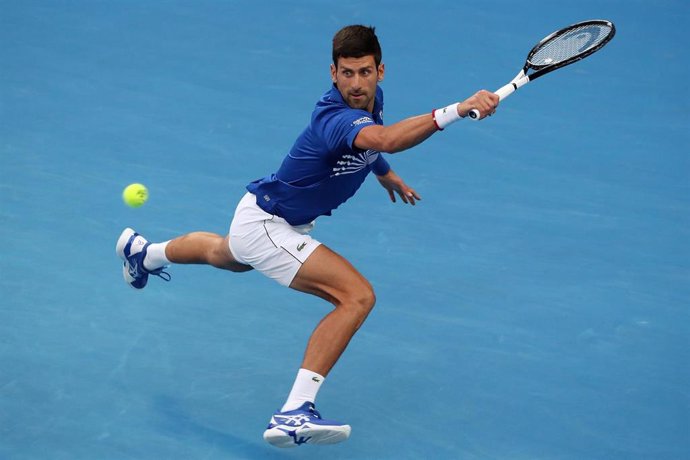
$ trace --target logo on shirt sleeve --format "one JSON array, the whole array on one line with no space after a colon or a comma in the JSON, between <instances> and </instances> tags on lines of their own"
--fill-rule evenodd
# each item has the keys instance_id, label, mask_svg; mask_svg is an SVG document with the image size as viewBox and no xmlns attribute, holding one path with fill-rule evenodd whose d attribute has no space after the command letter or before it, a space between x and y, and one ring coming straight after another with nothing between
<instances>
[{"instance_id":1,"label":"logo on shirt sleeve","mask_svg":"<svg viewBox=\"0 0 690 460\"><path fill-rule=\"evenodd\" d=\"M369 123L374 123L373 119L371 117L367 116L364 116L352 122L352 126L358 126L362 124Z\"/></svg>"}]
</instances>

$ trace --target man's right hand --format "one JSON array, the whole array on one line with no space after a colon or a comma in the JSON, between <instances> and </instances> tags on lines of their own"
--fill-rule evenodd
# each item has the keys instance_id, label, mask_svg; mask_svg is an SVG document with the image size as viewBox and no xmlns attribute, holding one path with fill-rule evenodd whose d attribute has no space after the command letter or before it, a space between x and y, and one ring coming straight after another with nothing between
<instances>
[{"instance_id":1,"label":"man's right hand","mask_svg":"<svg viewBox=\"0 0 690 460\"><path fill-rule=\"evenodd\" d=\"M472 96L461 102L458 106L458 114L462 117L467 116L468 112L473 109L477 109L480 113L480 119L493 114L498 106L500 100L498 95L485 90L480 90Z\"/></svg>"}]
</instances>

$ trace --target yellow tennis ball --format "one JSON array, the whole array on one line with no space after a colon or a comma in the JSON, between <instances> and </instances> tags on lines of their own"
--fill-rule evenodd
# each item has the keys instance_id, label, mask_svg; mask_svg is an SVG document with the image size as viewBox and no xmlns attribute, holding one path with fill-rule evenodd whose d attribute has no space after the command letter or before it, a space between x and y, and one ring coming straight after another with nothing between
<instances>
[{"instance_id":1,"label":"yellow tennis ball","mask_svg":"<svg viewBox=\"0 0 690 460\"><path fill-rule=\"evenodd\" d=\"M124 190L122 196L124 203L131 207L137 208L143 205L147 201L148 197L148 191L146 187L142 184L138 183L134 183L127 186Z\"/></svg>"}]
</instances>

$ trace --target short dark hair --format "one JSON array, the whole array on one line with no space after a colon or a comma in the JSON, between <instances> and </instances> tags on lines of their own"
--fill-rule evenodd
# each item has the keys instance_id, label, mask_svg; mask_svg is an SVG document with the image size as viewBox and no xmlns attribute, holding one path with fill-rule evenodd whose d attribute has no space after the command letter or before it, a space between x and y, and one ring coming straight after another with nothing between
<instances>
[{"instance_id":1,"label":"short dark hair","mask_svg":"<svg viewBox=\"0 0 690 460\"><path fill-rule=\"evenodd\" d=\"M343 28L336 33L333 39L333 43L332 56L334 65L337 67L339 57L350 58L358 58L370 55L374 56L375 63L378 68L382 59L382 53L380 45L373 26L351 25Z\"/></svg>"}]
</instances>

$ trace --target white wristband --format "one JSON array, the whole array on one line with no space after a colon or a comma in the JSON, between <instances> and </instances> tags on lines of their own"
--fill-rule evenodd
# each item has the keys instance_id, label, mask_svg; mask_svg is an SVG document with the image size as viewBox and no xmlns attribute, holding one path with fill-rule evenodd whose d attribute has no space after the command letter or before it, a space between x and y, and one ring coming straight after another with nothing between
<instances>
[{"instance_id":1,"label":"white wristband","mask_svg":"<svg viewBox=\"0 0 690 460\"><path fill-rule=\"evenodd\" d=\"M461 118L458 113L457 108L460 103L455 103L440 109L436 109L432 111L432 116L435 123L438 129L442 130L449 125L455 122Z\"/></svg>"}]
</instances>

